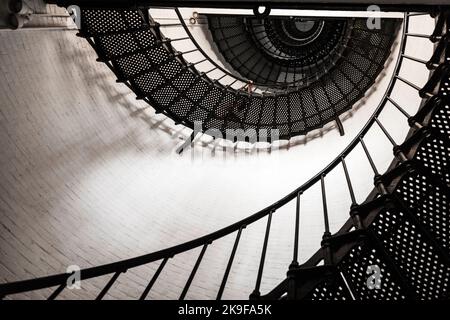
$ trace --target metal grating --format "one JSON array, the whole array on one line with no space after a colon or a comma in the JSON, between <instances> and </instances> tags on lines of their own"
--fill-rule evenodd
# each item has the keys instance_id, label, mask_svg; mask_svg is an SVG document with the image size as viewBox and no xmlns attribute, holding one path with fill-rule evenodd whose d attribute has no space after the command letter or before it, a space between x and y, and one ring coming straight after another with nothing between
<instances>
[{"instance_id":1,"label":"metal grating","mask_svg":"<svg viewBox=\"0 0 450 320\"><path fill-rule=\"evenodd\" d=\"M407 294L398 281L392 273L392 269L378 250L370 246L369 243L362 243L352 248L352 249L340 264L339 267L347 280L351 289L357 300L406 300ZM380 269L380 288L370 288L367 284L368 276L367 271L370 266L378 266Z\"/></svg>"},{"instance_id":2,"label":"metal grating","mask_svg":"<svg viewBox=\"0 0 450 320\"><path fill-rule=\"evenodd\" d=\"M371 226L383 244L383 246L409 283L414 289L418 297L422 299L443 299L447 297L449 292L448 287L450 279L450 267L447 265L435 246L431 245L429 240L411 219L403 211L389 210L385 210L378 214L377 218Z\"/></svg>"},{"instance_id":3,"label":"metal grating","mask_svg":"<svg viewBox=\"0 0 450 320\"><path fill-rule=\"evenodd\" d=\"M376 32L366 32L358 19L342 20L326 23L339 31L338 33L329 32L328 36L334 39L325 48L317 43L312 43L318 54L324 55L339 52L338 61L330 58L336 66L320 68L328 73L326 79L320 78L318 71L313 71L315 81L310 82L305 88L297 87L280 91L275 88L273 93L263 94L237 89L214 82L205 74L199 73L194 65L187 63L179 53L175 52L170 43L161 33L156 25L147 23L145 17L146 12L138 10L83 9L83 25L88 35L93 37L95 45L101 59L111 61L119 80L128 82L139 97L148 99L156 110L163 111L177 122L193 128L194 122L203 121L203 130L213 129L220 131L225 138L227 129L254 129L258 135L260 130L271 129L279 129L279 139L287 139L321 127L352 107L355 102L361 98L375 80L390 52L390 48L398 25L398 20L383 20L383 30ZM220 20L221 28L217 29L217 37L227 37L227 41L232 47L243 31L234 25L238 19L234 17L226 17ZM235 61L254 70L267 73L260 64L256 64L244 57ZM286 65L278 67L272 63L266 65L271 71L280 69L286 75ZM242 50L242 54L249 55L249 50ZM299 78L296 76L286 76L286 79ZM351 23L351 29L343 28ZM339 51L336 46L342 47Z\"/></svg>"}]
</instances>

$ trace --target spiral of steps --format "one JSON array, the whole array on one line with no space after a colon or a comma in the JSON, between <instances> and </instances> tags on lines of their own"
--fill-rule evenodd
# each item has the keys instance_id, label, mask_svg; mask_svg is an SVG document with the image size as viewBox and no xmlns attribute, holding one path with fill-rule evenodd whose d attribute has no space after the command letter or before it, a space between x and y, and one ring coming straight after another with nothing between
<instances>
[{"instance_id":1,"label":"spiral of steps","mask_svg":"<svg viewBox=\"0 0 450 320\"><path fill-rule=\"evenodd\" d=\"M247 17L211 15L208 19L208 25L211 31L216 46L225 59L240 75L249 79L258 84L273 87L290 87L297 89L310 86L314 82L324 77L323 82L333 82L340 92L348 92L343 88L346 84L337 77L333 76L334 69L338 69L352 81L355 87L364 79L365 75L370 78L375 78L382 69L391 47L399 22L395 19L386 19L381 22L382 29L369 29L365 19L319 19L311 20L289 17L279 17L268 19L246 18ZM372 80L359 86L361 95L372 85ZM326 95L332 96L336 93L325 91ZM317 91L312 91L312 96L317 96Z\"/></svg>"},{"instance_id":2,"label":"spiral of steps","mask_svg":"<svg viewBox=\"0 0 450 320\"><path fill-rule=\"evenodd\" d=\"M450 101L448 95L450 79L448 33L450 26L449 13L444 11L436 16L436 28L432 36L424 36L436 43L434 56L428 61L424 61L431 71L429 81L421 88L398 76L397 71L382 102L360 134L330 165L283 199L247 218L213 233L177 246L130 259L82 270L80 279L85 280L107 275L111 277L96 299L102 299L123 272L159 260L160 264L139 299L145 299L168 261L177 255L198 248L202 248L187 282L181 285L180 299L184 299L206 251L216 240L234 234L235 239L224 274L215 299L222 297L242 234L247 226L267 217L263 248L254 291L248 295L251 299L362 300L399 300L406 299L429 300L450 298ZM106 63L122 82L159 111L187 126L198 119L205 120L207 127L224 128L245 126L254 109L263 112L272 112L272 125L279 125L287 138L323 124L309 121L303 117L303 126L296 127L294 122L285 129L273 120L287 121L292 115L284 102L298 99L309 90L328 90L332 84L333 73L323 75L326 79L313 83L304 90L288 91L282 95L264 97L223 88L204 74L198 73L170 45L170 40L163 37L156 23L140 9L82 9L83 25L80 34L96 49L100 61ZM295 244L292 263L287 267L287 278L267 294L261 294L260 290L272 220L276 215L276 210L291 201L297 201ZM300 200L304 192L316 184L321 184L323 208L316 211L323 213L325 229L320 250L304 263L298 263L298 231ZM336 234L330 234L327 209L325 176L341 164L346 178L342 185L348 188L352 203L348 220ZM374 59L363 60L367 66L366 73L346 91L336 90L333 97L340 97L341 105L335 112L325 108L315 115L330 118L349 107L372 82L382 67L392 44L392 34L385 36L383 54L378 53L379 47L373 45L373 51L360 50ZM357 204L345 160L356 146L362 147L373 171L366 173L374 177L374 189L363 203ZM41 278L0 284L0 297L4 298L17 293L49 288L55 288L49 299L56 299L66 288L70 274L60 274ZM379 172L364 141L364 136L372 126L378 126L392 144L394 159L386 173ZM398 146L378 118L387 102L400 110L411 128L405 141ZM411 116L389 96L396 81L415 87L423 102L417 114ZM236 95L244 95L251 105L235 118L226 113L226 105L236 99ZM384 284L375 290L367 285L367 271L369 266L378 266ZM403 52L408 35L408 24L409 14L405 14L401 54L396 69L406 57ZM354 43L347 59L361 47ZM393 22L384 31L393 30L398 22ZM343 59L340 65L356 70ZM337 73L343 74L342 68L336 67ZM367 70L374 71L367 77Z\"/></svg>"},{"instance_id":3,"label":"spiral of steps","mask_svg":"<svg viewBox=\"0 0 450 320\"><path fill-rule=\"evenodd\" d=\"M83 10L82 29L81 36L95 39L93 45L99 56L99 60L110 64L117 76L119 82L127 83L136 94L138 99L143 99L159 112L190 128L194 128L196 122L201 123L202 131L220 131L223 137L227 137L227 130L245 130L246 136L242 139L252 142L263 140L272 141L270 129L277 129L279 139L289 139L294 136L305 134L314 129L320 128L351 108L357 101L361 99L374 82L381 71L388 56L398 28L398 21L390 19L385 22L382 29L369 32L363 20L353 20L345 38L335 42L343 49L335 49L337 57L325 52L328 62L314 68L321 68L320 74L313 70L315 81L304 81L303 85L285 88L271 92L250 92L246 88L236 89L207 76L209 72L198 72L196 65L204 62L207 58L195 63L189 63L184 59L183 53L173 49L172 43L183 39L168 39L161 33L161 26L150 17L147 12L139 10L88 10ZM243 48L258 61L264 61L249 50ZM246 74L248 81L253 79ZM267 70L277 68L270 66ZM233 137L236 141L240 137Z\"/></svg>"}]
</instances>

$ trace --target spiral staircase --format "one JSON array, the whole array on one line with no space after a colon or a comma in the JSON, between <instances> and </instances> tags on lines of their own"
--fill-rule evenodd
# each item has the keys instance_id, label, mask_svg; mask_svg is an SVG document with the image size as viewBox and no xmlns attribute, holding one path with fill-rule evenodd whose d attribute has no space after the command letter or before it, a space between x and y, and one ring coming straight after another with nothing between
<instances>
[{"instance_id":1,"label":"spiral staircase","mask_svg":"<svg viewBox=\"0 0 450 320\"><path fill-rule=\"evenodd\" d=\"M202 130L253 129L256 137L248 136L244 139L257 138L262 129L277 128L284 140L324 126L349 109L366 94L382 70L391 51L396 33L402 24L400 49L393 76L380 104L356 138L327 166L304 184L274 204L238 222L210 234L176 246L134 258L81 270L81 281L107 275L111 278L96 298L103 299L120 275L133 268L159 261L160 265L139 298L146 298L169 260L182 253L201 248L200 253L186 282L181 285L180 300L185 298L206 251L215 241L234 234L235 240L231 252L227 253L228 262L215 298L222 299L245 227L266 218L266 227L261 239L263 245L253 292L248 293L250 299L347 300L445 300L450 298L450 108L448 93L450 88L449 45L450 12L444 8L433 12L405 13L403 21L394 18L383 21L381 30L368 30L363 19L348 18L327 20L210 15L206 19L216 47L233 70L228 70L215 62L201 48L190 33L183 19L176 25L187 31L187 37L179 39L168 39L162 32L163 25L154 20L146 8L99 8L81 7L82 25L79 33L97 52L99 61L106 64L117 77L117 81L125 84L141 99L178 124L191 128L200 120L203 124ZM286 267L286 278L269 292L260 293L272 223L278 209L291 202L296 202L292 263ZM298 261L301 200L305 192L317 184L321 187L323 204L316 212L323 215L325 225L320 249L306 263ZM341 184L347 188L352 203L347 221L337 233L330 233L326 185L326 176L335 170L343 170L346 179ZM358 147L363 149L372 170L374 188L363 203L357 202L345 159ZM48 288L55 290L47 299L56 299L66 288L70 273L0 284L0 298L8 298L13 294ZM363 138L376 126L392 145L394 159L385 173L379 171ZM410 127L407 139L398 145L379 118L387 105L398 109ZM391 97L394 86L398 81L412 87L423 100L418 112L412 116ZM431 72L426 86L420 87L398 74L404 60L412 60L426 65ZM405 50L408 39L413 37L427 38L435 44L433 57L426 61L407 55ZM432 35L414 34L409 32L410 17L429 14L436 19L436 27ZM176 50L172 44L183 40L191 40L204 58L197 62L187 61L187 53ZM367 285L367 267L378 265L384 285L376 290ZM205 72L199 71L199 65L206 62L212 64L212 69Z\"/></svg>"}]
</instances>

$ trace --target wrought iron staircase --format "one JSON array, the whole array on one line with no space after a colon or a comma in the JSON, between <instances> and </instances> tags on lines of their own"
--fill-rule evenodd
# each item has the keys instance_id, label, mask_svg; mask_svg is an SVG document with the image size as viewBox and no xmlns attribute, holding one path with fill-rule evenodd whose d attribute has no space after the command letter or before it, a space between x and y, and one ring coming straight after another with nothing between
<instances>
[{"instance_id":1,"label":"wrought iron staircase","mask_svg":"<svg viewBox=\"0 0 450 320\"><path fill-rule=\"evenodd\" d=\"M304 134L337 119L339 115L348 110L367 92L382 69L391 49L398 25L398 21L391 19L384 21L382 30L371 31L365 27L364 20L349 19L335 22L343 25L335 32L337 38L334 46L322 52L312 52L312 60L323 60L322 56L330 57L320 64L304 66L309 68L309 76L299 71L297 80L297 68L284 67L275 59L270 67L259 55L263 50L252 52L241 46L235 47L247 57L236 55L231 59L243 66L254 65L251 70L259 70L254 62L263 62L264 69L259 71L259 76L252 77L245 73L239 77L221 68L214 78L209 76L220 68L202 49L204 58L194 62L188 60L189 52L202 50L196 42L196 48L182 52L174 49L174 42L195 41L186 26L180 12L176 11L187 35L176 39L166 38L162 31L163 25L153 20L146 10L105 10L85 9L83 13L81 36L86 37L99 55L99 60L108 64L117 76L119 82L126 83L136 94L138 99L143 99L158 111L193 130L195 122L201 122L203 131L219 130L225 138L227 129L255 130L243 138L249 141L259 140L261 130L279 129L279 138L285 139ZM315 47L323 46L329 39L323 36L312 43ZM294 57L294 63L307 64L306 57ZM272 75L277 79L284 73L285 81L272 80ZM261 80L268 70L276 71ZM232 51L219 45L223 53ZM230 43L228 37L219 40L224 43ZM200 71L204 64L209 66L205 72ZM245 35L232 36L240 41ZM212 27L220 23L212 20ZM272 141L269 133L267 140ZM289 81L288 76L296 80Z\"/></svg>"},{"instance_id":2,"label":"wrought iron staircase","mask_svg":"<svg viewBox=\"0 0 450 320\"><path fill-rule=\"evenodd\" d=\"M112 276L109 281L96 297L101 300L113 286L118 277L128 270L160 260L160 265L139 298L146 298L168 261L177 255L198 248L202 249L180 295L180 300L185 298L206 251L217 240L233 234L235 239L221 283L214 298L221 299L225 290L242 234L247 226L265 218L267 222L265 232L261 237L263 244L254 290L250 295L251 299L363 300L427 299L449 299L450 263L450 111L448 94L450 78L449 61L450 57L448 33L450 26L448 11L441 11L436 17L436 29L431 36L408 33L410 17L423 13L404 13L401 47L394 75L380 104L357 137L327 166L308 181L288 195L270 206L232 225L200 238L163 250L138 257L82 270L80 279L85 280L106 275ZM100 61L108 65L123 83L158 111L187 126L197 117L212 127L219 121L216 115L225 117L219 128L246 125L251 106L236 118L229 118L223 107L238 97L248 99L250 105L259 109L279 110L278 118L282 115L282 101L296 94L296 90L287 90L275 98L255 93L248 94L220 84L218 79L210 79L183 59L183 54L174 50L170 43L179 39L170 40L163 37L158 24L141 9L82 9L84 24L80 34L96 49ZM272 221L276 216L276 211L291 201L296 201L293 259L284 281L267 294L260 294ZM320 250L302 264L298 261L301 202L304 192L317 184L321 187L323 204L322 211L325 228ZM348 220L335 235L330 232L326 193L326 177L331 171L342 169L346 175L342 184L347 186L352 203ZM363 203L357 203L345 159L357 148L362 148L373 171L375 188ZM4 298L17 293L54 287L54 292L47 298L55 300L66 288L70 273L45 277L0 285L0 297ZM386 139L392 143L394 159L386 173L380 173L364 140L367 133L375 127L380 128ZM387 105L398 109L411 128L407 139L400 145L393 139L379 118ZM394 86L400 81L414 88L423 99L423 103L417 114L411 116L391 97ZM399 76L399 69L406 58L424 64L431 70L430 81L422 88ZM412 37L425 37L436 43L435 52L428 62L406 55L406 42ZM379 266L384 284L376 291L367 286L367 267L373 265ZM288 138L316 127L305 119L304 126L294 130L294 126L283 131ZM352 107L350 92L342 92L343 105ZM274 119L265 125L276 125ZM356 90L355 97L359 97L360 90ZM372 80L365 82L369 87ZM325 84L319 80L319 87Z\"/></svg>"}]
</instances>

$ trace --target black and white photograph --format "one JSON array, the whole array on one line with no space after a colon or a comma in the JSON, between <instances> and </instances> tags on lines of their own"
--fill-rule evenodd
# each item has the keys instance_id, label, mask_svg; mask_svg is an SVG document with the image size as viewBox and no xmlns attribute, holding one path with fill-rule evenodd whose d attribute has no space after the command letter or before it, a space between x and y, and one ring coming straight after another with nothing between
<instances>
[{"instance_id":1,"label":"black and white photograph","mask_svg":"<svg viewBox=\"0 0 450 320\"><path fill-rule=\"evenodd\" d=\"M19 309L25 303L72 306L95 304L126 307L125 301L138 300L133 306L144 305L151 320L152 310L180 319L266 319L287 318L286 312L298 312L305 304L313 306L379 303L450 302L450 0L17 0L0 0L0 305Z\"/></svg>"}]
</instances>

